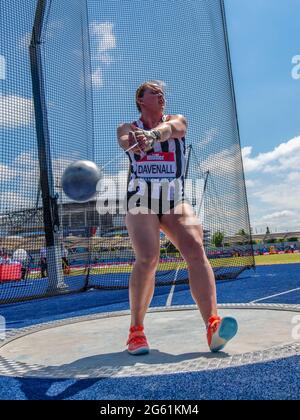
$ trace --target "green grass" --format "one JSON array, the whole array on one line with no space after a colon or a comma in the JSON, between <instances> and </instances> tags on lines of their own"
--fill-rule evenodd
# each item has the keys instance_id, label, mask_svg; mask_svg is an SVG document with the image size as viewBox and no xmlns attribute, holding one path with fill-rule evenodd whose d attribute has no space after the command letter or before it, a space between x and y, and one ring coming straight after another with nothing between
<instances>
[{"instance_id":1,"label":"green grass","mask_svg":"<svg viewBox=\"0 0 300 420\"><path fill-rule=\"evenodd\" d=\"M240 259L241 265L245 265L245 257L237 257L233 258L219 258L210 260L212 266L216 268L219 267L228 267L237 266ZM132 265L124 265L120 266L100 267L91 269L91 274L105 274L113 272L118 273L124 273L132 271ZM159 263L158 267L158 271L171 270L182 269L186 269L187 267L186 262L172 262L163 262Z\"/></svg>"},{"instance_id":2,"label":"green grass","mask_svg":"<svg viewBox=\"0 0 300 420\"><path fill-rule=\"evenodd\" d=\"M300 253L298 254L280 254L261 256L255 256L255 261L256 265L268 265L285 264L300 263ZM132 265L126 265L124 266L116 266L102 267L92 268L91 273L93 275L98 274L121 273L130 273L132 270ZM234 259L230 258L222 258L209 260L214 268L221 267L226 267L237 266L240 259L241 266L245 264L245 257L235 257ZM167 270L186 269L186 263L184 262L176 263L178 262L167 262L165 263L160 263L158 267L158 271ZM84 269L80 268L81 269L72 270L71 274L76 276L84 274ZM33 279L37 277L37 273L31 273L29 278Z\"/></svg>"},{"instance_id":3,"label":"green grass","mask_svg":"<svg viewBox=\"0 0 300 420\"><path fill-rule=\"evenodd\" d=\"M283 264L287 264L300 263L300 253L295 253L297 254L279 254L269 255L255 256L255 261L256 265L270 265Z\"/></svg>"}]
</instances>

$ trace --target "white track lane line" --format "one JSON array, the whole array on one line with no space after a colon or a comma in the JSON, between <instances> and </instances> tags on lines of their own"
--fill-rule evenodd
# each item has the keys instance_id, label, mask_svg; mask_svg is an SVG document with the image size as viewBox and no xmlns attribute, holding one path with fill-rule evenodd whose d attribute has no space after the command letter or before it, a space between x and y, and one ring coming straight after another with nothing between
<instances>
[{"instance_id":1,"label":"white track lane line","mask_svg":"<svg viewBox=\"0 0 300 420\"><path fill-rule=\"evenodd\" d=\"M178 267L175 274L174 281L167 299L166 306L166 307L170 307L172 305L172 301L176 285L176 281L178 276L179 268L180 267Z\"/></svg>"},{"instance_id":2,"label":"white track lane line","mask_svg":"<svg viewBox=\"0 0 300 420\"><path fill-rule=\"evenodd\" d=\"M298 291L300 290L300 288L296 288L298 289L292 289L288 291L277 294L276 294L262 298L255 300L249 303L255 303L260 302L264 300L271 299L271 298L280 296L288 294L293 292Z\"/></svg>"}]
</instances>

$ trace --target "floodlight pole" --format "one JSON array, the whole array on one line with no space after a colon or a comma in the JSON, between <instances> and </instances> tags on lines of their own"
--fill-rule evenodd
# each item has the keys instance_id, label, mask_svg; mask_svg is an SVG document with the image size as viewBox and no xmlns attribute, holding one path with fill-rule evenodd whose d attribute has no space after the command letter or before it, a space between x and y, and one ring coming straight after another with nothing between
<instances>
[{"instance_id":1,"label":"floodlight pole","mask_svg":"<svg viewBox=\"0 0 300 420\"><path fill-rule=\"evenodd\" d=\"M51 4L51 0L38 0L35 17L30 46L30 59L34 108L40 172L40 179L42 196L44 225L47 254L47 262L48 268L47 272L49 283L48 292L52 293L62 288L66 287L64 280L62 269L62 254L59 229L60 225L57 202L58 197L55 192L55 188L53 176L47 111L43 69L42 50L43 43L42 38L45 19L48 11Z\"/></svg>"}]
</instances>

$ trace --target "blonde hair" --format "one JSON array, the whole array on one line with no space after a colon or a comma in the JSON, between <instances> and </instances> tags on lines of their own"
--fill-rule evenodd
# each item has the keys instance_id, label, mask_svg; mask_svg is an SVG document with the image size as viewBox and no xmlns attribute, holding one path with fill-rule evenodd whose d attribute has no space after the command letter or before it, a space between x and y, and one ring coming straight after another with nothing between
<instances>
[{"instance_id":1,"label":"blonde hair","mask_svg":"<svg viewBox=\"0 0 300 420\"><path fill-rule=\"evenodd\" d=\"M139 113L140 112L142 111L140 105L138 101L139 98L143 97L144 93L147 88L158 88L165 92L165 83L161 81L153 80L154 81L150 80L152 81L147 81L143 83L137 88L136 93L136 105L138 109Z\"/></svg>"}]
</instances>

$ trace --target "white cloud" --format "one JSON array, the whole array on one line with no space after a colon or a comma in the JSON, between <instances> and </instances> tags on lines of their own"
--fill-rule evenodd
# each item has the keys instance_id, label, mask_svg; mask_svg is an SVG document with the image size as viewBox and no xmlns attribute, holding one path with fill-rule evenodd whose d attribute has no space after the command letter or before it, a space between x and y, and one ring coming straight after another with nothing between
<instances>
[{"instance_id":1,"label":"white cloud","mask_svg":"<svg viewBox=\"0 0 300 420\"><path fill-rule=\"evenodd\" d=\"M273 232L286 232L299 231L300 221L300 217L299 212L292 212L288 210L267 214L259 218L257 217L251 217L251 224L253 228L253 232L256 233L266 232L267 226Z\"/></svg>"},{"instance_id":2,"label":"white cloud","mask_svg":"<svg viewBox=\"0 0 300 420\"><path fill-rule=\"evenodd\" d=\"M16 171L9 167L5 165L1 165L0 163L0 181L3 182L7 182L11 180L16 177Z\"/></svg>"},{"instance_id":3,"label":"white cloud","mask_svg":"<svg viewBox=\"0 0 300 420\"><path fill-rule=\"evenodd\" d=\"M1 184L0 186L1 192L0 209L0 213L9 211L20 210L27 208L32 208L35 200L39 181L39 169L38 160L29 152L23 153L17 157L11 166L4 165L0 165L0 180Z\"/></svg>"},{"instance_id":4,"label":"white cloud","mask_svg":"<svg viewBox=\"0 0 300 420\"><path fill-rule=\"evenodd\" d=\"M102 53L106 52L112 49L116 48L116 40L115 36L113 32L114 25L110 22L100 23L93 22L90 27L91 29L91 34L96 38L97 46L97 53L98 51L100 58L102 55Z\"/></svg>"},{"instance_id":5,"label":"white cloud","mask_svg":"<svg viewBox=\"0 0 300 420\"><path fill-rule=\"evenodd\" d=\"M292 184L287 180L278 181L274 182L270 179L270 185L263 185L255 192L253 194L256 198L260 199L261 202L280 210L288 208L290 209L299 210L300 204L300 189L298 184Z\"/></svg>"},{"instance_id":6,"label":"white cloud","mask_svg":"<svg viewBox=\"0 0 300 420\"><path fill-rule=\"evenodd\" d=\"M101 54L100 58L101 62L108 65L113 63L113 59L110 55L105 53L104 55L104 53L102 54Z\"/></svg>"},{"instance_id":7,"label":"white cloud","mask_svg":"<svg viewBox=\"0 0 300 420\"><path fill-rule=\"evenodd\" d=\"M265 229L267 225L271 228L284 231L289 230L300 230L300 171L299 167L300 157L300 135L289 141L282 143L271 151L253 156L253 147L243 147L243 157L246 176L246 182L248 187L248 196L250 207L251 223L254 228Z\"/></svg>"},{"instance_id":8,"label":"white cloud","mask_svg":"<svg viewBox=\"0 0 300 420\"><path fill-rule=\"evenodd\" d=\"M289 173L287 178L289 182L298 182L300 186L300 171L298 172L293 172Z\"/></svg>"},{"instance_id":9,"label":"white cloud","mask_svg":"<svg viewBox=\"0 0 300 420\"><path fill-rule=\"evenodd\" d=\"M94 87L98 88L102 87L104 83L103 76L103 65L107 66L112 64L114 60L110 53L114 49L116 48L116 39L113 31L114 29L114 24L109 22L97 23L99 22L94 22L90 24L90 29L92 44L92 58L96 65L93 71L92 76L92 83Z\"/></svg>"},{"instance_id":10,"label":"white cloud","mask_svg":"<svg viewBox=\"0 0 300 420\"><path fill-rule=\"evenodd\" d=\"M35 152L31 151L20 154L11 165L12 166L0 165L0 181L2 184L1 190L0 213L3 212L32 208L35 202L39 184L40 175L39 162ZM60 180L64 169L75 159L70 158L66 159L57 159L53 160L53 174L55 186L55 191L60 193ZM64 201L70 201L64 194ZM11 191L14 187L15 191ZM8 182L12 183L13 187Z\"/></svg>"},{"instance_id":11,"label":"white cloud","mask_svg":"<svg viewBox=\"0 0 300 420\"><path fill-rule=\"evenodd\" d=\"M29 32L28 32L21 37L19 41L19 47L22 49L28 49L30 45L32 36L33 35Z\"/></svg>"},{"instance_id":12,"label":"white cloud","mask_svg":"<svg viewBox=\"0 0 300 420\"><path fill-rule=\"evenodd\" d=\"M0 209L0 214L3 213L10 211L20 210L30 208L32 208L32 199L21 194L14 192L2 192L1 194Z\"/></svg>"},{"instance_id":13,"label":"white cloud","mask_svg":"<svg viewBox=\"0 0 300 420\"><path fill-rule=\"evenodd\" d=\"M199 141L196 142L196 146L198 150L198 152L209 144L216 139L220 132L221 131L217 128L211 128L204 133L203 136L200 137Z\"/></svg>"},{"instance_id":14,"label":"white cloud","mask_svg":"<svg viewBox=\"0 0 300 420\"><path fill-rule=\"evenodd\" d=\"M0 54L0 80L5 80L6 78L6 60L4 56Z\"/></svg>"},{"instance_id":15,"label":"white cloud","mask_svg":"<svg viewBox=\"0 0 300 420\"><path fill-rule=\"evenodd\" d=\"M246 179L246 187L249 188L253 188L257 185L255 181L253 180L248 179L247 181Z\"/></svg>"},{"instance_id":16,"label":"white cloud","mask_svg":"<svg viewBox=\"0 0 300 420\"><path fill-rule=\"evenodd\" d=\"M92 74L92 84L93 86L98 88L102 87L104 83L103 78L103 73L101 68L97 68Z\"/></svg>"},{"instance_id":17,"label":"white cloud","mask_svg":"<svg viewBox=\"0 0 300 420\"><path fill-rule=\"evenodd\" d=\"M281 220L283 218L292 217L296 216L296 213L292 211L288 210L284 210L282 211L269 214L268 214L262 217L262 220L265 221L272 222L277 220Z\"/></svg>"},{"instance_id":18,"label":"white cloud","mask_svg":"<svg viewBox=\"0 0 300 420\"><path fill-rule=\"evenodd\" d=\"M36 165L38 164L37 159L34 158L31 152L25 152L21 154L16 158L15 163L17 165L22 165L22 166L26 165L27 167L31 167Z\"/></svg>"},{"instance_id":19,"label":"white cloud","mask_svg":"<svg viewBox=\"0 0 300 420\"><path fill-rule=\"evenodd\" d=\"M208 170L216 176L224 177L224 174L235 174L236 168L240 167L241 163L240 154L240 150L237 146L233 146L228 149L224 149L219 152L208 157L201 165L201 171L204 172L208 171Z\"/></svg>"},{"instance_id":20,"label":"white cloud","mask_svg":"<svg viewBox=\"0 0 300 420\"><path fill-rule=\"evenodd\" d=\"M38 160L34 158L31 154L27 152L28 153L23 153L17 157L11 166L5 165L0 165L0 182L8 182L16 180L20 180L20 183L22 183L22 189L29 185L32 186L33 181L38 174L39 169L38 164Z\"/></svg>"},{"instance_id":21,"label":"white cloud","mask_svg":"<svg viewBox=\"0 0 300 420\"><path fill-rule=\"evenodd\" d=\"M279 171L288 171L299 168L300 156L300 135L287 142L283 143L276 147L270 152L265 153L261 153L255 157L252 157L252 147L244 147L242 151L243 155L245 171L246 173L255 172L272 173L276 173Z\"/></svg>"},{"instance_id":22,"label":"white cloud","mask_svg":"<svg viewBox=\"0 0 300 420\"><path fill-rule=\"evenodd\" d=\"M23 97L10 95L6 96L0 95L0 128L14 128L31 124L33 120L34 115L33 100L29 99Z\"/></svg>"}]
</instances>

